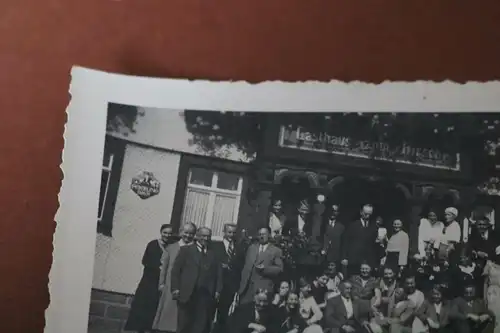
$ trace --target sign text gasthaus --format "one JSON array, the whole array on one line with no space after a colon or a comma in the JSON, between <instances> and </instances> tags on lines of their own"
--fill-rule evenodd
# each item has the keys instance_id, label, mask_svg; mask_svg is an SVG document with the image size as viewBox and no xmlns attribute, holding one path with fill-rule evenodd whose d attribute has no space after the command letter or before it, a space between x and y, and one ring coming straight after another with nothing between
<instances>
[{"instance_id":1,"label":"sign text gasthaus","mask_svg":"<svg viewBox=\"0 0 500 333\"><path fill-rule=\"evenodd\" d=\"M397 147L391 147L385 142L374 143L369 141L357 141L347 136L339 136L331 133L323 132L314 132L308 131L299 126L287 125L280 128L279 146L281 147L341 155L360 158L371 158L375 149L379 150L377 155L373 158L377 159L407 164L413 164L426 167L458 171L460 170L460 154L450 154L444 153L436 149L424 148L414 148L407 144L403 144Z\"/></svg>"}]
</instances>

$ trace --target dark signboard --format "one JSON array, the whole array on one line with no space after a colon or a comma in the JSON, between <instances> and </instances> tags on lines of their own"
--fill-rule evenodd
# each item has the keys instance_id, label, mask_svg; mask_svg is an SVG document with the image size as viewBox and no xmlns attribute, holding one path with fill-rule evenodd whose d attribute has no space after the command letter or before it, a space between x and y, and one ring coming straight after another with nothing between
<instances>
[{"instance_id":1,"label":"dark signboard","mask_svg":"<svg viewBox=\"0 0 500 333\"><path fill-rule=\"evenodd\" d=\"M131 190L137 194L141 199L146 199L159 194L160 190L160 183L154 176L151 172L144 171L132 179L131 186Z\"/></svg>"},{"instance_id":2,"label":"dark signboard","mask_svg":"<svg viewBox=\"0 0 500 333\"><path fill-rule=\"evenodd\" d=\"M358 158L372 158L399 163L410 164L426 167L456 171L460 171L460 154L450 154L444 153L436 149L416 148L404 143L397 147L391 147L387 144L382 142L376 143L368 141L358 141L346 136L338 136L333 133L321 132L312 132L298 126L287 125L280 128L279 145L280 147L332 154L347 156ZM377 154L373 153L377 150Z\"/></svg>"}]
</instances>

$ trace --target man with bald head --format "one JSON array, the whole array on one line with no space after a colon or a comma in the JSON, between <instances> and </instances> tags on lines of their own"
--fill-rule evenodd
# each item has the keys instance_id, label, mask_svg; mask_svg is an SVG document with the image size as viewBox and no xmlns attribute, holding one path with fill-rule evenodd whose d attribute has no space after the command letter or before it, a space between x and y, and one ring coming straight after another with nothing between
<instances>
[{"instance_id":1,"label":"man with bald head","mask_svg":"<svg viewBox=\"0 0 500 333\"><path fill-rule=\"evenodd\" d=\"M273 282L282 271L284 266L282 258L282 251L277 247L269 243L270 232L270 228L261 228L258 232L258 243L250 245L247 251L243 268L241 274L240 285L238 293L240 300L240 304L251 303L256 291L260 289L267 290L273 290L274 284Z\"/></svg>"},{"instance_id":2,"label":"man with bald head","mask_svg":"<svg viewBox=\"0 0 500 333\"><path fill-rule=\"evenodd\" d=\"M174 262L171 279L171 287L172 295L177 301L178 308L177 333L205 333L209 331L215 307L222 288L222 268L216 257L214 251L208 246L211 240L211 229L204 227L200 227L196 234L196 241L192 244L182 248Z\"/></svg>"}]
</instances>

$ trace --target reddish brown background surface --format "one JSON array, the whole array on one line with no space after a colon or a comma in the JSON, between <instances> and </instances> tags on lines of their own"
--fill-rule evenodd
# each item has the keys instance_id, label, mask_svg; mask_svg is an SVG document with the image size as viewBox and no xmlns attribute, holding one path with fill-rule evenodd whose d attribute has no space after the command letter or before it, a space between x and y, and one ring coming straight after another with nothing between
<instances>
[{"instance_id":1,"label":"reddish brown background surface","mask_svg":"<svg viewBox=\"0 0 500 333\"><path fill-rule=\"evenodd\" d=\"M220 79L242 79L254 82L272 79L290 80L331 79L372 81L421 79L466 81L500 78L500 1L488 1L342 1L324 0L263 0L257 1L214 0L0 0L0 108L2 115L0 126L0 187L2 198L0 220L0 332L43 332L44 311L49 301L47 286L52 250L53 218L58 205L57 196L62 175L59 169L66 106L68 102L69 70L74 64L110 71L149 76Z\"/></svg>"}]
</instances>

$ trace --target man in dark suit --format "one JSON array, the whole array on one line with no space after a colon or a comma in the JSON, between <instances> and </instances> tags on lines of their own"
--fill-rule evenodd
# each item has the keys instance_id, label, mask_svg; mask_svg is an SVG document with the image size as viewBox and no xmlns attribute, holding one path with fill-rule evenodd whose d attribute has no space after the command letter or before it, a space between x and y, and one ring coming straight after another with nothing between
<instances>
[{"instance_id":1,"label":"man in dark suit","mask_svg":"<svg viewBox=\"0 0 500 333\"><path fill-rule=\"evenodd\" d=\"M477 297L475 286L469 285L464 288L463 295L464 296L456 298L453 302L453 310L454 328L455 332L464 333L470 333L475 332L479 333L484 332L494 324L493 321L494 315L488 309L483 299Z\"/></svg>"},{"instance_id":2,"label":"man in dark suit","mask_svg":"<svg viewBox=\"0 0 500 333\"><path fill-rule=\"evenodd\" d=\"M324 235L323 240L323 248L322 253L328 263L333 262L338 265L340 263L341 257L342 236L345 228L343 224L338 221L339 209L341 208L336 204L332 204L330 208L326 213L327 219L325 227Z\"/></svg>"},{"instance_id":3,"label":"man in dark suit","mask_svg":"<svg viewBox=\"0 0 500 333\"><path fill-rule=\"evenodd\" d=\"M224 331L226 327L226 322L228 315L229 309L238 290L239 278L241 267L241 261L245 258L241 258L241 247L236 245L236 230L237 228L235 224L224 224L224 234L222 242L215 242L211 244L216 254L218 263L221 265L223 274L223 285L217 309L217 326L216 331L220 333Z\"/></svg>"},{"instance_id":4,"label":"man in dark suit","mask_svg":"<svg viewBox=\"0 0 500 333\"><path fill-rule=\"evenodd\" d=\"M204 227L198 229L195 243L182 247L174 262L171 275L171 285L172 297L178 301L178 320L177 333L206 333L209 331L213 313L222 288L222 267L218 262L214 251L208 245L211 238L211 229Z\"/></svg>"},{"instance_id":5,"label":"man in dark suit","mask_svg":"<svg viewBox=\"0 0 500 333\"><path fill-rule=\"evenodd\" d=\"M469 244L473 252L474 255L478 260L482 267L488 258L492 258L495 252L495 248L500 244L500 235L491 229L490 220L489 222L488 217L483 214L476 217L476 224L471 233L469 240Z\"/></svg>"},{"instance_id":6,"label":"man in dark suit","mask_svg":"<svg viewBox=\"0 0 500 333\"><path fill-rule=\"evenodd\" d=\"M331 333L357 333L366 332L371 313L369 302L362 300L356 300L352 299L352 283L345 281L340 284L340 295L334 297L328 300L324 313L324 317L325 329Z\"/></svg>"},{"instance_id":7,"label":"man in dark suit","mask_svg":"<svg viewBox=\"0 0 500 333\"><path fill-rule=\"evenodd\" d=\"M366 262L372 267L377 267L376 259L375 242L377 238L377 228L375 224L370 222L370 218L373 213L373 209L372 205L367 204L362 207L360 219L353 222L347 226L343 236L342 255L342 260L341 262L344 267L347 266L349 275L356 274L359 270L361 263Z\"/></svg>"}]
</instances>

